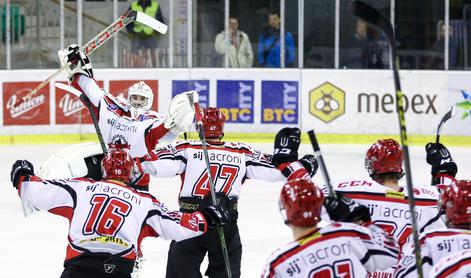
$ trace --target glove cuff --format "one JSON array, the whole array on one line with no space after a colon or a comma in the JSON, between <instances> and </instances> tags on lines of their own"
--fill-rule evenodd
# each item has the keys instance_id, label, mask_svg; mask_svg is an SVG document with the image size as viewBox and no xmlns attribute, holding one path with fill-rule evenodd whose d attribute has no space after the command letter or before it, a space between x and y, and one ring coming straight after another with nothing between
<instances>
[{"instance_id":1,"label":"glove cuff","mask_svg":"<svg viewBox=\"0 0 471 278\"><path fill-rule=\"evenodd\" d=\"M284 176L289 180L297 179L302 178L310 178L309 174L306 170L302 163L298 161L293 161L295 162L288 162L278 165L277 169L279 169Z\"/></svg>"}]
</instances>

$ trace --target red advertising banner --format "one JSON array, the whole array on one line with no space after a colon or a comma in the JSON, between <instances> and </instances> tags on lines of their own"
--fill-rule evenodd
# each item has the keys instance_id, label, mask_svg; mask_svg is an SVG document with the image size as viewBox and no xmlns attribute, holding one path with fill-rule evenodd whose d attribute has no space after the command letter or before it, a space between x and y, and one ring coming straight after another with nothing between
<instances>
[{"instance_id":1,"label":"red advertising banner","mask_svg":"<svg viewBox=\"0 0 471 278\"><path fill-rule=\"evenodd\" d=\"M5 126L16 125L46 125L50 124L50 115L49 84L40 90L33 96L29 99L25 101L22 100L22 97L28 94L33 89L41 83L39 82L3 82L3 117Z\"/></svg>"},{"instance_id":2,"label":"red advertising banner","mask_svg":"<svg viewBox=\"0 0 471 278\"><path fill-rule=\"evenodd\" d=\"M56 87L55 90L55 110L56 124L92 124L92 120L90 114L88 110L83 104L78 97L74 95ZM103 87L103 81L97 81L97 84L101 87ZM60 83L67 83L65 82L57 82Z\"/></svg>"},{"instance_id":3,"label":"red advertising banner","mask_svg":"<svg viewBox=\"0 0 471 278\"><path fill-rule=\"evenodd\" d=\"M129 88L134 84L139 82L140 81L144 81L152 90L154 94L154 98L152 108L152 110L157 111L158 103L158 80L110 80L109 83L109 91L115 96L120 96L127 99L127 93Z\"/></svg>"}]
</instances>

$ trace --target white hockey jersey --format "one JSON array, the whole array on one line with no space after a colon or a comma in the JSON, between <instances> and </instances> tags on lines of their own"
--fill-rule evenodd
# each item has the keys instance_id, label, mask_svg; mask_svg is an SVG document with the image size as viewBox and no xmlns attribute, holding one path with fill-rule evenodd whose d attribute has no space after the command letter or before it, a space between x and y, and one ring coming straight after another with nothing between
<instances>
[{"instance_id":1,"label":"white hockey jersey","mask_svg":"<svg viewBox=\"0 0 471 278\"><path fill-rule=\"evenodd\" d=\"M365 206L369 209L373 223L379 226L384 230L395 237L401 247L407 241L412 231L411 226L411 214L409 208L406 188L401 192L397 192L370 179L354 178L338 180L331 183L335 192L339 192ZM417 220L420 232L430 229L442 228L446 226L440 218L437 203L439 194L436 188L432 186L414 187L414 194L416 209ZM329 190L325 187L321 190L327 195Z\"/></svg>"},{"instance_id":2,"label":"white hockey jersey","mask_svg":"<svg viewBox=\"0 0 471 278\"><path fill-rule=\"evenodd\" d=\"M262 153L243 143L221 142L207 142L208 151L211 168L211 174L215 183L215 193L222 192L231 199L239 197L242 185L247 178L252 179L260 179L273 182L280 181L285 181L285 176L271 164L271 157ZM180 141L155 150L150 153L140 160L139 165L141 172L148 173L154 176L163 178L181 175L182 183L179 198L186 197L190 197L203 198L209 195L210 190L208 177L201 142L198 140L190 140L188 141Z\"/></svg>"},{"instance_id":3,"label":"white hockey jersey","mask_svg":"<svg viewBox=\"0 0 471 278\"><path fill-rule=\"evenodd\" d=\"M422 261L422 267L424 275L427 275L436 263L443 258L464 250L471 250L471 230L448 228L431 230L421 235L420 240L419 239ZM411 242L404 247L397 269L396 268L395 277L417 277L416 263L413 243ZM435 277L433 276L425 276L428 277Z\"/></svg>"},{"instance_id":4,"label":"white hockey jersey","mask_svg":"<svg viewBox=\"0 0 471 278\"><path fill-rule=\"evenodd\" d=\"M371 229L348 223L334 223L321 228L316 228L300 238L275 251L269 259L263 271L262 278L274 277L278 278L285 277L366 277L368 272L385 269L395 264L399 251L394 239L387 235L380 229L371 224Z\"/></svg>"},{"instance_id":5,"label":"white hockey jersey","mask_svg":"<svg viewBox=\"0 0 471 278\"><path fill-rule=\"evenodd\" d=\"M431 270L428 275L428 277L441 278L471 278L471 250L466 250L451 255L444 258L439 261L435 265Z\"/></svg>"},{"instance_id":6,"label":"white hockey jersey","mask_svg":"<svg viewBox=\"0 0 471 278\"><path fill-rule=\"evenodd\" d=\"M105 143L111 143L118 142L125 143L130 145L130 155L134 158L142 157L153 149L161 139L168 141L173 141L176 137L170 133L168 129L164 127L165 116L156 112L150 111L142 115L136 120L131 118L128 107L121 101L110 94L107 94L99 88L94 79L88 77L84 75L78 75L71 85L88 96L91 102L96 107L95 114L97 115L100 129Z\"/></svg>"},{"instance_id":7,"label":"white hockey jersey","mask_svg":"<svg viewBox=\"0 0 471 278\"><path fill-rule=\"evenodd\" d=\"M105 252L120 256L125 259L134 260L139 252L142 239L146 237L161 237L167 240L174 240L179 241L200 235L206 231L207 225L205 218L200 212L190 213L181 213L177 211L170 211L151 194L141 192L126 186L118 181L95 181L83 178L48 180L43 180L35 176L23 176L20 180L18 190L20 197L25 201L37 208L68 218L69 224L68 243L65 261L69 261L85 252Z\"/></svg>"}]
</instances>

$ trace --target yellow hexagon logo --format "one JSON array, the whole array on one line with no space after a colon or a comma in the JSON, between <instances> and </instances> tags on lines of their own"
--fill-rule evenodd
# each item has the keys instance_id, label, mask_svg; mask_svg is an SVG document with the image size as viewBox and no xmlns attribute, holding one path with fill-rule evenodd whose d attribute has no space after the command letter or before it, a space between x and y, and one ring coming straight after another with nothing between
<instances>
[{"instance_id":1,"label":"yellow hexagon logo","mask_svg":"<svg viewBox=\"0 0 471 278\"><path fill-rule=\"evenodd\" d=\"M326 123L328 123L332 121L345 113L345 92L339 88L328 82L326 82L321 85L315 88L309 92L309 112L316 117Z\"/></svg>"}]
</instances>

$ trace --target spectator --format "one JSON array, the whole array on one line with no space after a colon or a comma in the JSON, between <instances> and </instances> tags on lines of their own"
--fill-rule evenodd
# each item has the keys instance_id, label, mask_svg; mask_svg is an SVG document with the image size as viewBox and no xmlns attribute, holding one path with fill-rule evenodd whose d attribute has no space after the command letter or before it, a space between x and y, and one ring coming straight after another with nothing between
<instances>
[{"instance_id":1,"label":"spectator","mask_svg":"<svg viewBox=\"0 0 471 278\"><path fill-rule=\"evenodd\" d=\"M343 59L342 66L348 68L384 68L382 57L383 57L383 51L380 45L376 39L377 36L373 36L368 33L368 26L367 22L361 19L358 19L355 26L355 32L348 42L345 49L342 52Z\"/></svg>"},{"instance_id":2,"label":"spectator","mask_svg":"<svg viewBox=\"0 0 471 278\"><path fill-rule=\"evenodd\" d=\"M435 62L432 68L437 69L443 69L444 67L445 44L446 30L446 26L444 21L440 20L437 25L437 39L435 43L435 50L437 55L435 58ZM458 65L457 61L458 47L454 38L454 34L453 29L450 25L448 28L449 38L449 68L456 68Z\"/></svg>"},{"instance_id":3,"label":"spectator","mask_svg":"<svg viewBox=\"0 0 471 278\"><path fill-rule=\"evenodd\" d=\"M243 67L252 67L253 63L253 53L250 41L248 35L244 32L238 30L239 24L237 17L229 17L229 48L228 52L229 60L229 66L234 68ZM215 39L215 49L217 53L223 55L226 53L225 36L225 31L223 31L217 35Z\"/></svg>"},{"instance_id":4,"label":"spectator","mask_svg":"<svg viewBox=\"0 0 471 278\"><path fill-rule=\"evenodd\" d=\"M280 67L280 19L277 13L273 12L269 14L269 26L265 27L259 39L258 48L258 62L260 66L265 67ZM295 49L293 37L290 32L285 32L285 65L288 67L292 67L294 63L295 59Z\"/></svg>"},{"instance_id":5,"label":"spectator","mask_svg":"<svg viewBox=\"0 0 471 278\"><path fill-rule=\"evenodd\" d=\"M151 28L141 23L135 22L131 22L127 27L128 32L134 35L133 36L132 44L131 48L131 52L138 55L140 49L143 49L145 58L147 55L149 49L151 54L150 54L152 61L152 65L155 66L157 65L156 49L157 47L157 40L156 40L158 33ZM161 11L159 3L155 0L136 0L130 5L129 10L133 10L142 12L158 20L164 24L164 20Z\"/></svg>"}]
</instances>

